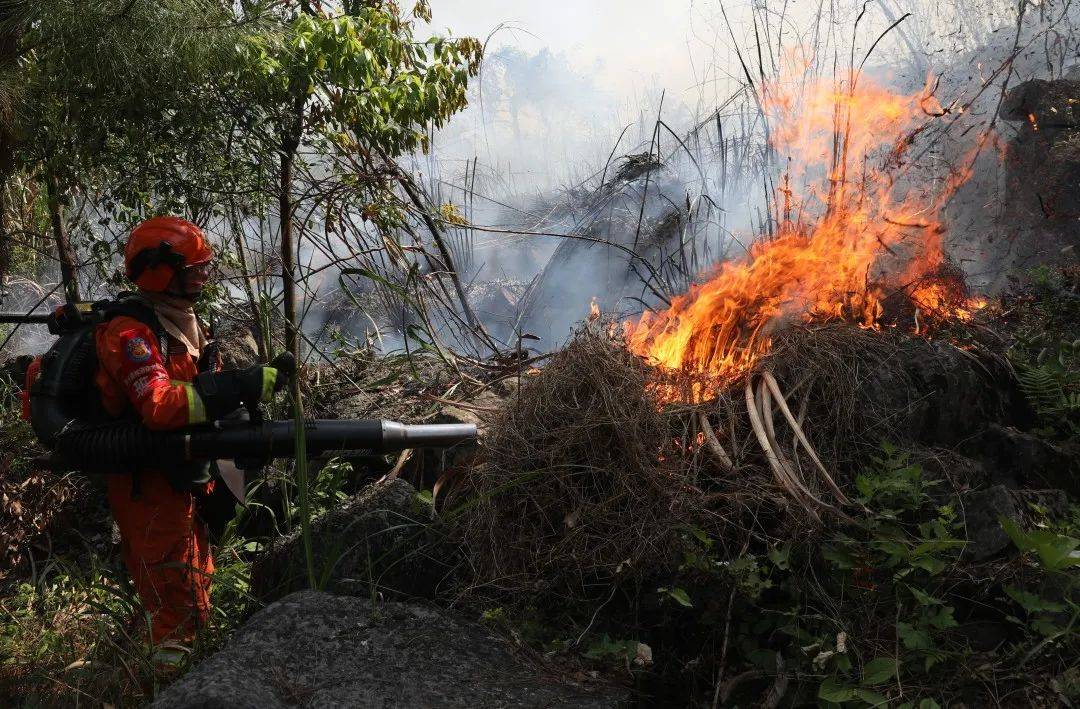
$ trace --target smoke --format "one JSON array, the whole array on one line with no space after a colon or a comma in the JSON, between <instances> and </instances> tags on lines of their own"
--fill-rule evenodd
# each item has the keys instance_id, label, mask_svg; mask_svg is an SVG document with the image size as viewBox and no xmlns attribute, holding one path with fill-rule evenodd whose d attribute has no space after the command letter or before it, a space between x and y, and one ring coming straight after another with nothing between
<instances>
[{"instance_id":1,"label":"smoke","mask_svg":"<svg viewBox=\"0 0 1080 709\"><path fill-rule=\"evenodd\" d=\"M1074 13L1062 17L1058 1L1029 7L1018 26L1015 4L1001 0L848 3L823 16L816 5L771 7L759 2L744 5L604 0L516 7L476 0L446 0L436 7L436 18L460 33L488 37L497 21L516 22L490 36L483 71L470 88L470 106L434 136L431 153L414 156L411 167L437 205L449 206L471 226L448 227L448 239L477 313L509 348L523 332L539 336L538 350L556 347L588 312L594 298L603 311L629 315L657 305L705 276L718 261L745 256L749 243L776 228L773 210L784 168L767 149L765 129L748 82L759 92L763 78L774 76L788 51L802 48L818 75L843 77L850 64L900 92L911 93L934 76L936 98L953 112L920 137L926 169L911 170L910 178L932 185L945 171L963 167L974 143L993 126L994 134L973 159L973 176L947 207L946 249L978 287L993 288L1013 269L1047 255L1029 247L1045 232L1029 227L1003 236L1002 223L1032 216L1010 206L1010 176L1000 156L1023 127L995 118L1005 80L1013 87L1030 78L1060 78L1078 60ZM355 282L353 296L372 301L373 322L344 298L313 308L304 327L314 336L327 319L362 337L379 326L388 348L402 343L388 332L405 324L408 315L376 301L376 290ZM335 268L309 284L322 296L332 296L339 285ZM326 253L308 250L302 260L312 270L326 265ZM1009 70L994 73L1016 52Z\"/></svg>"},{"instance_id":2,"label":"smoke","mask_svg":"<svg viewBox=\"0 0 1080 709\"><path fill-rule=\"evenodd\" d=\"M474 233L468 278L477 283L503 279L523 294L512 313L504 313L498 327L505 332L506 322L543 338L539 350L557 346L596 299L604 311L628 313L663 303L663 296L682 291L722 259L743 257L751 240L771 233L784 165L768 154L766 132L748 84L757 92L794 48L808 56L809 72L844 80L852 68L899 92L912 93L930 81L946 115L929 117L911 152L920 164L906 167L905 182L932 191L957 170L973 173L945 209L945 250L977 286L987 290L1002 284L1004 274L1045 254L1022 244L1039 242L1039 227L1006 237L1001 223L1018 217L1010 203L1007 146L1023 128L996 117L1006 89L1030 78L1060 78L1076 60L1075 12L1058 2L1026 7L1018 19L1016 4L999 0L948 3L879 1L838 6L826 17L816 7L784 7L783 17L764 5L686 4L651 31L657 4L621 3L614 24L601 22L607 3L569 9L557 3L545 6L536 37L509 39L539 49L493 45L470 108L439 137L428 167L445 182L459 186L442 192L442 198L469 204L468 221L492 229ZM660 164L634 171L634 155L647 153ZM566 25L569 41L552 32L552 17ZM456 4L444 6L443 20L454 25ZM638 45L640 62L624 47ZM537 236L535 232L563 234L568 238Z\"/></svg>"}]
</instances>

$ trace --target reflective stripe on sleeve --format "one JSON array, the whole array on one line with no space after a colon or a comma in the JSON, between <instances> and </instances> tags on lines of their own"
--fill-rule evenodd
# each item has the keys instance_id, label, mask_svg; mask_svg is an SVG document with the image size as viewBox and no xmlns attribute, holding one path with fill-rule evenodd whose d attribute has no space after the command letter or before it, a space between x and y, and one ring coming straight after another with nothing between
<instances>
[{"instance_id":1,"label":"reflective stripe on sleeve","mask_svg":"<svg viewBox=\"0 0 1080 709\"><path fill-rule=\"evenodd\" d=\"M207 415L204 403L199 395L195 390L191 383L183 383L187 398L188 410L188 425L194 424L203 423L207 421Z\"/></svg>"},{"instance_id":2,"label":"reflective stripe on sleeve","mask_svg":"<svg viewBox=\"0 0 1080 709\"><path fill-rule=\"evenodd\" d=\"M276 368L270 367L263 367L263 371L262 392L260 401L269 401L273 392L276 383L278 372Z\"/></svg>"}]
</instances>

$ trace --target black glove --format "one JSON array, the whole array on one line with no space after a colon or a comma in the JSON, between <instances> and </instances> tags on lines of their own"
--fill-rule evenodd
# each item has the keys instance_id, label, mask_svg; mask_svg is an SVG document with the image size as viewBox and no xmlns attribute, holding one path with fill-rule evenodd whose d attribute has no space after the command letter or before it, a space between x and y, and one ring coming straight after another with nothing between
<instances>
[{"instance_id":1,"label":"black glove","mask_svg":"<svg viewBox=\"0 0 1080 709\"><path fill-rule=\"evenodd\" d=\"M273 393L281 390L288 382L290 374L286 369L284 373L273 366L254 366L243 369L214 372L203 372L197 375L193 382L193 388L202 401L206 412L206 418L211 421L222 419L242 406L254 410L259 403L269 400ZM295 361L290 354L286 361L280 356L274 360L276 364L280 359L283 366L295 368Z\"/></svg>"}]
</instances>

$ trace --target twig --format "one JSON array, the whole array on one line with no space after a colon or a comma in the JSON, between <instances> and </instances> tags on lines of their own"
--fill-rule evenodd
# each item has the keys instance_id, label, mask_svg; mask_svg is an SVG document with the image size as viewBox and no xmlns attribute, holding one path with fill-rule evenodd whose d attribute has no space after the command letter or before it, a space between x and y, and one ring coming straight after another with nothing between
<instances>
[{"instance_id":1,"label":"twig","mask_svg":"<svg viewBox=\"0 0 1080 709\"><path fill-rule=\"evenodd\" d=\"M426 399L461 408L471 410L487 412L498 412L500 409L496 407L476 405L444 398L425 393L420 395Z\"/></svg>"},{"instance_id":2,"label":"twig","mask_svg":"<svg viewBox=\"0 0 1080 709\"><path fill-rule=\"evenodd\" d=\"M822 463L798 422L790 410L777 382L771 372L767 370L762 373L764 381L776 398L780 409L798 439L802 444L824 478L830 488L841 504L846 504L850 502L837 485Z\"/></svg>"},{"instance_id":3,"label":"twig","mask_svg":"<svg viewBox=\"0 0 1080 709\"><path fill-rule=\"evenodd\" d=\"M790 461L779 444L775 434L774 425L774 417L771 393L763 380L758 386L759 408L764 418L766 435L781 465L787 473L788 477L801 493L814 503L821 507L836 511L832 506L817 497L806 485L802 480L801 471L797 472L794 463Z\"/></svg>"},{"instance_id":4,"label":"twig","mask_svg":"<svg viewBox=\"0 0 1080 709\"><path fill-rule=\"evenodd\" d=\"M767 693L762 705L764 709L776 709L779 705L786 693L789 682L789 678L786 672L782 653L778 651L775 654L777 674Z\"/></svg>"},{"instance_id":5,"label":"twig","mask_svg":"<svg viewBox=\"0 0 1080 709\"><path fill-rule=\"evenodd\" d=\"M711 425L705 412L701 411L698 415L698 419L704 436L707 448L714 454L724 471L732 474L735 470L732 460L720 443Z\"/></svg>"},{"instance_id":6,"label":"twig","mask_svg":"<svg viewBox=\"0 0 1080 709\"><path fill-rule=\"evenodd\" d=\"M752 428L755 435L778 482L792 500L798 502L816 522L821 520L814 509L807 505L800 494L796 491L785 470L781 465L776 453L770 445L755 399L752 383L749 379L744 390L746 404Z\"/></svg>"}]
</instances>

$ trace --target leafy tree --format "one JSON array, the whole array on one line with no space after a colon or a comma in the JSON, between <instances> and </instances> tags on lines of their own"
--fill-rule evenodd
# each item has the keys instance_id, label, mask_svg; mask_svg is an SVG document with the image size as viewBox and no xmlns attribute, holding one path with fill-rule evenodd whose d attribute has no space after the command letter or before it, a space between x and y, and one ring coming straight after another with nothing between
<instances>
[{"instance_id":1,"label":"leafy tree","mask_svg":"<svg viewBox=\"0 0 1080 709\"><path fill-rule=\"evenodd\" d=\"M413 8L411 18L402 17L396 4L383 0L364 2L324 3L286 2L276 9L277 30L251 36L245 46L242 82L277 139L278 165L278 217L288 349L298 354L296 322L296 256L299 245L293 235L297 202L294 183L298 157L302 154L359 153L368 166L427 146L427 134L465 106L467 81L479 68L481 46L474 38L452 40L436 36L420 42L414 38L414 18L430 20L428 5L422 0ZM392 190L390 171L371 168L365 176L364 189L371 203L386 203L382 198Z\"/></svg>"},{"instance_id":2,"label":"leafy tree","mask_svg":"<svg viewBox=\"0 0 1080 709\"><path fill-rule=\"evenodd\" d=\"M437 37L418 42L414 37L413 19L430 19L429 9L423 0L413 8L411 17L403 17L395 3L383 0L319 4L304 0L280 3L264 15L273 21L267 30L249 35L242 44L237 83L249 97L250 121L267 129L266 141L277 153L277 211L287 349L300 359L297 316L297 264L300 242L293 231L297 225L297 167L330 171L335 164L331 157L359 152L370 165L375 159L386 162L401 154L427 146L427 131L444 123L454 113L465 106L467 80L478 71L482 48L475 39L450 40ZM334 175L355 186L362 183L370 204L392 204L392 171L368 170L359 181L357 175ZM303 457L303 426L297 426L297 475L300 491L300 515L311 584L315 582L311 559L306 467ZM298 381L293 384L293 417L299 422L304 417Z\"/></svg>"},{"instance_id":3,"label":"leafy tree","mask_svg":"<svg viewBox=\"0 0 1080 709\"><path fill-rule=\"evenodd\" d=\"M182 173L189 164L183 158L220 130L220 112L205 102L211 78L224 72L233 58L235 33L227 6L203 0L20 0L4 4L8 30L16 39L13 79L20 89L11 113L9 143L0 134L0 178L8 178L14 169L27 172L45 186L50 222L69 299L78 297L77 264L65 209L72 195L101 186L102 177L111 176L121 187L113 189L131 205L148 204L152 193L159 205L171 205L187 196L174 188L185 183L166 179ZM4 163L4 149L10 150L10 163ZM0 41L0 68L4 62L3 45Z\"/></svg>"}]
</instances>

